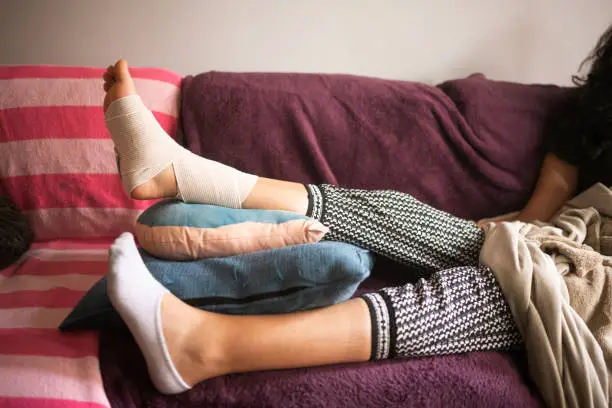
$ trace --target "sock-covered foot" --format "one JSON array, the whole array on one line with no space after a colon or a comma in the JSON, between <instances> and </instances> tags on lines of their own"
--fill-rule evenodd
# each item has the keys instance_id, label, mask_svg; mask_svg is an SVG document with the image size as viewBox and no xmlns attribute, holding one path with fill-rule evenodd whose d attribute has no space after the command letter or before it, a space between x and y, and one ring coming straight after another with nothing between
<instances>
[{"instance_id":1,"label":"sock-covered foot","mask_svg":"<svg viewBox=\"0 0 612 408\"><path fill-rule=\"evenodd\" d=\"M164 131L151 112L137 95L126 62L116 64L113 73L115 80L109 86L105 85L109 101L109 105L105 113L106 124L115 145L119 158L119 171L126 189L131 195L135 188L148 182L171 166L176 179L177 197L186 202L210 204L239 209L257 181L257 176L241 172L233 168L194 154L177 143ZM117 92L117 87L128 89L128 85L132 91L118 99L113 99L113 95L125 94L127 92Z\"/></svg>"},{"instance_id":2,"label":"sock-covered foot","mask_svg":"<svg viewBox=\"0 0 612 408\"><path fill-rule=\"evenodd\" d=\"M167 346L162 325L161 305L162 299L168 290L153 278L144 264L135 244L132 234L124 232L112 245L110 251L108 282L109 297L114 307L119 313L133 335L145 358L152 381L156 388L161 392L167 394L174 394L186 391L191 388L183 379L174 365Z\"/></svg>"}]
</instances>

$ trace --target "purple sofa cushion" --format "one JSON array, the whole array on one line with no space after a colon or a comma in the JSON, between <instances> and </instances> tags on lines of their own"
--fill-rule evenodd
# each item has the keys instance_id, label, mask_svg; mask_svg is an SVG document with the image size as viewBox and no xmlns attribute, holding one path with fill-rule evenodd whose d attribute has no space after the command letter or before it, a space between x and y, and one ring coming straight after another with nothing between
<instances>
[{"instance_id":1,"label":"purple sofa cushion","mask_svg":"<svg viewBox=\"0 0 612 408\"><path fill-rule=\"evenodd\" d=\"M329 183L358 188L389 188L407 192L436 207L466 218L476 219L518 209L526 202L535 182L541 159L542 132L551 106L564 91L560 88L538 85L529 86L491 81L479 75L447 82L438 87L418 83L339 75L281 74L244 74L210 72L183 80L182 123L187 145L194 152L256 174L302 182Z\"/></svg>"},{"instance_id":2,"label":"purple sofa cushion","mask_svg":"<svg viewBox=\"0 0 612 408\"><path fill-rule=\"evenodd\" d=\"M165 396L158 393L151 384L144 361L139 355L139 350L130 336L106 333L102 336L100 360L106 393L112 406L124 408L145 408L245 407L312 408L357 407L361 408L430 407L487 407L517 407L525 408L541 406L538 395L530 392L520 373L526 370L514 361L523 361L522 355L499 353L471 353L453 356L408 360L392 360L359 364L346 364L306 369L286 370L230 375L205 381L186 393L173 396Z\"/></svg>"}]
</instances>

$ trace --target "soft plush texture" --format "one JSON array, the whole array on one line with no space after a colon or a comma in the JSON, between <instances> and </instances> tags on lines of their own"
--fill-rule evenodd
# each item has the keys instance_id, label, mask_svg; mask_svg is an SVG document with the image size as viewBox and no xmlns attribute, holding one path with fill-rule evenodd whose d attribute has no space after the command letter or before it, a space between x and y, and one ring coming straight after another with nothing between
<instances>
[{"instance_id":1,"label":"soft plush texture","mask_svg":"<svg viewBox=\"0 0 612 408\"><path fill-rule=\"evenodd\" d=\"M541 407L538 395L530 392L521 373L525 368L515 363L525 358L521 353L473 353L435 358L420 358L412 360L389 360L356 364L348 364L311 368L271 371L230 375L207 380L186 393L170 397L162 395L154 389L148 377L146 367L131 336L110 333L102 336L100 357L105 388L112 405L124 408L165 407L238 407L261 408L271 407L294 408L345 407L373 408L426 407L462 408Z\"/></svg>"},{"instance_id":2,"label":"soft plush texture","mask_svg":"<svg viewBox=\"0 0 612 408\"><path fill-rule=\"evenodd\" d=\"M113 145L104 123L102 77L104 69L43 66L0 66L0 194L8 194L27 215L37 241L63 238L114 237L133 225L139 213L153 202L131 200L124 191L118 174ZM131 69L138 92L164 129L172 135L176 134L179 106L180 76L164 69Z\"/></svg>"},{"instance_id":3,"label":"soft plush texture","mask_svg":"<svg viewBox=\"0 0 612 408\"><path fill-rule=\"evenodd\" d=\"M162 259L183 261L235 255L292 245L318 242L329 229L317 221L296 213L280 211L237 209L201 204L187 204L178 200L164 200L152 206L140 215L134 229L134 233L142 247L151 254Z\"/></svg>"},{"instance_id":4,"label":"soft plush texture","mask_svg":"<svg viewBox=\"0 0 612 408\"><path fill-rule=\"evenodd\" d=\"M488 225L486 238L481 255L481 262L491 267L494 272L526 344L530 372L548 405L552 407L597 407L610 406L610 393L612 389L612 262L609 257L612 253L610 244L612 223L612 190L598 183L570 201L549 225L539 223L535 225L517 222Z\"/></svg>"},{"instance_id":5,"label":"soft plush texture","mask_svg":"<svg viewBox=\"0 0 612 408\"><path fill-rule=\"evenodd\" d=\"M544 85L524 85L487 80L482 74L447 82L437 87L419 83L342 75L210 72L184 78L181 119L187 146L196 153L257 175L307 183L326 183L355 188L393 189L406 192L435 207L469 219L477 219L508 212L523 207L536 182L542 156L543 131L552 107L566 96L563 88Z\"/></svg>"},{"instance_id":6,"label":"soft plush texture","mask_svg":"<svg viewBox=\"0 0 612 408\"><path fill-rule=\"evenodd\" d=\"M550 111L565 95L565 89L543 85L524 85L492 81L478 75L435 86L399 81L339 75L261 74L210 72L184 79L182 86L182 124L188 147L198 153L251 173L301 182L325 182L360 188L392 188L410 193L429 204L466 218L477 219L518 209L525 203L536 181L542 155L543 130ZM231 405L292 407L337 406L392 406L537 407L541 401L525 379L523 355L507 353L472 353L460 356L451 356L229 376L207 381L180 397L167 398L155 395L145 372L138 371L142 361L127 348L113 351L113 345L121 345L123 339L103 334L102 367L107 393L112 401L129 400L131 407L153 404L159 407L205 405L210 407ZM392 263L379 261L373 273L380 285L400 284L416 276L415 272ZM367 280L361 287L371 288Z\"/></svg>"},{"instance_id":7,"label":"soft plush texture","mask_svg":"<svg viewBox=\"0 0 612 408\"><path fill-rule=\"evenodd\" d=\"M202 309L226 314L272 314L303 310L330 305L350 298L361 282L369 276L375 260L370 252L350 244L331 242L322 242L317 244L298 245L230 257L206 259L188 262L176 262L160 260L141 250L141 256L152 275L172 293L189 304ZM107 282L104 276L88 292L60 326L61 330L90 329L124 329L123 322L112 306L107 295Z\"/></svg>"}]
</instances>

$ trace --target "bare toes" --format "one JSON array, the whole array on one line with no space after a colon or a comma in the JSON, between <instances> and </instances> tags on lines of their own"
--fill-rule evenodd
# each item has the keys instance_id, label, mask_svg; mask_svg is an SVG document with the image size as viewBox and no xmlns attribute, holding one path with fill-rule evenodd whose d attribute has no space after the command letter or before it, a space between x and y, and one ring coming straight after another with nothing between
<instances>
[{"instance_id":1,"label":"bare toes","mask_svg":"<svg viewBox=\"0 0 612 408\"><path fill-rule=\"evenodd\" d=\"M103 90L107 93L106 98L109 104L115 100L136 93L135 86L128 69L127 61L123 60L119 60L116 64L107 67L106 71L103 74L103 81L104 79Z\"/></svg>"},{"instance_id":2,"label":"bare toes","mask_svg":"<svg viewBox=\"0 0 612 408\"><path fill-rule=\"evenodd\" d=\"M120 81L126 79L124 80L130 79L129 69L128 68L128 64L126 60L120 60L118 61L117 61L114 67L114 77L118 80Z\"/></svg>"},{"instance_id":3,"label":"bare toes","mask_svg":"<svg viewBox=\"0 0 612 408\"><path fill-rule=\"evenodd\" d=\"M105 72L103 76L103 81L104 79L105 83L110 83L114 82L114 79L111 73L107 72Z\"/></svg>"}]
</instances>

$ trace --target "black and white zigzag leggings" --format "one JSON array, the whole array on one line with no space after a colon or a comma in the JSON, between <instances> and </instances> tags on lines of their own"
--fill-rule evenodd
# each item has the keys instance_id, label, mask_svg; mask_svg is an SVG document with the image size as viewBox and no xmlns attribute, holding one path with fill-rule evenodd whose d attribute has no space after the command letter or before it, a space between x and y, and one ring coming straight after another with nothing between
<instances>
[{"instance_id":1,"label":"black and white zigzag leggings","mask_svg":"<svg viewBox=\"0 0 612 408\"><path fill-rule=\"evenodd\" d=\"M427 279L421 279L415 283L393 288L386 288L374 293L369 293L362 296L368 305L371 317L372 329L372 359L382 359L398 357L439 355L478 351L500 351L513 349L522 344L522 340L513 320L512 315L492 271L483 265L453 268L434 273Z\"/></svg>"},{"instance_id":2,"label":"black and white zigzag leggings","mask_svg":"<svg viewBox=\"0 0 612 408\"><path fill-rule=\"evenodd\" d=\"M361 296L368 305L372 321L372 359L380 359L398 357L436 355L474 351L505 350L517 347L523 343L514 323L511 313L492 271L477 264L484 237L483 231L472 222L458 218L420 202L408 194L392 191L377 191L348 189L327 185L308 185L309 199L308 215L320 221L331 229L324 239L352 243L409 266L433 273L426 279L399 287L389 288Z\"/></svg>"},{"instance_id":3,"label":"black and white zigzag leggings","mask_svg":"<svg viewBox=\"0 0 612 408\"><path fill-rule=\"evenodd\" d=\"M341 188L329 185L308 185L309 199L309 209L307 215L320 221L331 229L325 236L326 240L340 241L354 244L401 263L425 271L434 272L457 266L477 265L480 251L484 240L484 232L471 221L461 219L420 202L409 194L387 190L362 190Z\"/></svg>"}]
</instances>

